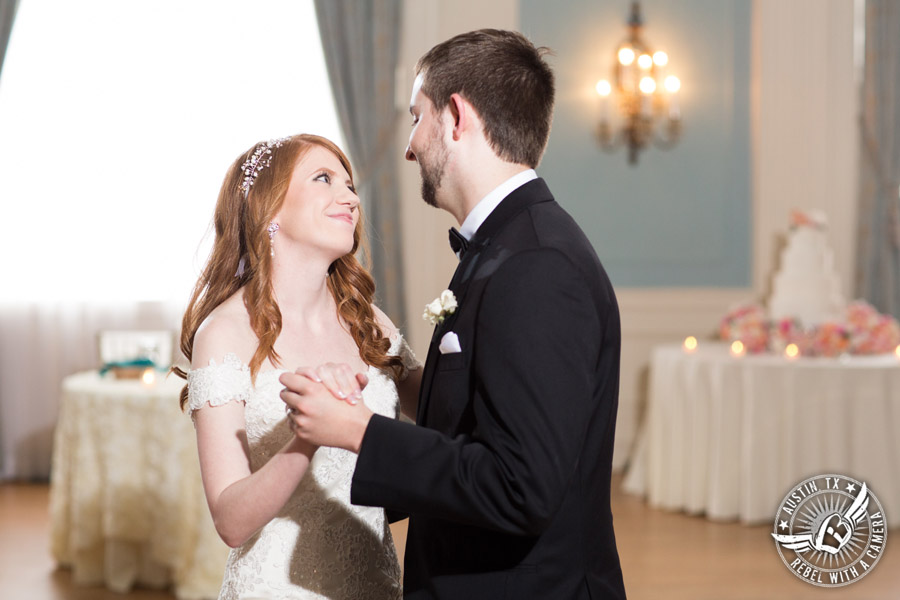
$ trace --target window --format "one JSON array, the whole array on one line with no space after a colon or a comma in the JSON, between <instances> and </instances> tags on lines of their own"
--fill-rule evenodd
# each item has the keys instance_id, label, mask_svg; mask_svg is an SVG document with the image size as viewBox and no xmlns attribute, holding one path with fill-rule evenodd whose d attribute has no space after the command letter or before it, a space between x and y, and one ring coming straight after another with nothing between
<instances>
[{"instance_id":1,"label":"window","mask_svg":"<svg viewBox=\"0 0 900 600\"><path fill-rule=\"evenodd\" d=\"M290 0L190 2L163 0L151 3L114 0L21 0L0 81L0 250L3 267L0 301L186 301L211 245L210 223L219 187L231 161L257 141L302 132L317 133L345 147L340 135L311 0Z\"/></svg>"}]
</instances>

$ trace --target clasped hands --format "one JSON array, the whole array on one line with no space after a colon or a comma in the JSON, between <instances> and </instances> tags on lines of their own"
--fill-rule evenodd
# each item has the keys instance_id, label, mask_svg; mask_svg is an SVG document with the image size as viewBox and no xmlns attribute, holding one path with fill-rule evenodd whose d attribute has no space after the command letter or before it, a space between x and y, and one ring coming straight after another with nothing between
<instances>
[{"instance_id":1,"label":"clasped hands","mask_svg":"<svg viewBox=\"0 0 900 600\"><path fill-rule=\"evenodd\" d=\"M283 373L278 379L285 387L279 395L286 405L289 426L298 438L316 446L330 446L358 452L366 428L373 413L362 403L362 391L368 383L368 377L362 373L354 374L348 364L327 363L316 368L302 367L293 372Z\"/></svg>"}]
</instances>

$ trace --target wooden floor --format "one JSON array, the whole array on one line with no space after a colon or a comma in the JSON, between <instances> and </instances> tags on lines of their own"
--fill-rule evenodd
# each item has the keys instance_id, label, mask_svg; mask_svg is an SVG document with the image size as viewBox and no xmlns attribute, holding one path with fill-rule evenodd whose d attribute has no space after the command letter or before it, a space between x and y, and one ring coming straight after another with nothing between
<instances>
[{"instance_id":1,"label":"wooden floor","mask_svg":"<svg viewBox=\"0 0 900 600\"><path fill-rule=\"evenodd\" d=\"M900 530L893 529L880 562L871 573L857 583L841 589L822 589L803 583L788 571L777 555L767 526L747 527L732 523L713 523L702 518L663 512L649 508L644 501L618 491L619 480L614 480L613 506L618 544L629 598L633 600L719 600L900 599ZM85 588L72 585L69 572L56 569L48 550L48 487L44 485L0 484L0 600L174 600L166 591L136 590L130 594L119 594L97 587ZM394 528L396 544L401 551L405 538L405 521Z\"/></svg>"}]
</instances>

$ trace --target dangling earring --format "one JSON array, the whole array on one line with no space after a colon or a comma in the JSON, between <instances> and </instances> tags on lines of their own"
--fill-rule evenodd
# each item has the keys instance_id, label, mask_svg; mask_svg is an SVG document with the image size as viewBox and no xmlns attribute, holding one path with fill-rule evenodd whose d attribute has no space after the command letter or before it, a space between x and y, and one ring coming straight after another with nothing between
<instances>
[{"instance_id":1,"label":"dangling earring","mask_svg":"<svg viewBox=\"0 0 900 600\"><path fill-rule=\"evenodd\" d=\"M270 241L270 256L274 257L275 254L274 249L274 238L276 233L280 228L278 224L274 221L269 224L267 230Z\"/></svg>"}]
</instances>

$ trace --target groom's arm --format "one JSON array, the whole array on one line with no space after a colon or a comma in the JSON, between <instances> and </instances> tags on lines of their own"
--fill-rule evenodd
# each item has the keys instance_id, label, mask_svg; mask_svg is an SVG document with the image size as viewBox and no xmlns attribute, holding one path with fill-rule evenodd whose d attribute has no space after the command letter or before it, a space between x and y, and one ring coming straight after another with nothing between
<instances>
[{"instance_id":1,"label":"groom's arm","mask_svg":"<svg viewBox=\"0 0 900 600\"><path fill-rule=\"evenodd\" d=\"M357 504L378 505L405 512L461 522L517 534L537 534L544 529L555 514L572 479L587 430L597 410L612 412L612 406L596 406L596 385L615 385L615 381L597 383L595 373L601 351L618 351L618 339L604 345L605 320L618 315L611 305L598 308L580 272L561 252L543 248L513 256L500 267L485 288L479 314L473 359L475 398L471 399L476 424L471 434L450 438L436 431L374 416L367 426L361 445L352 487L352 501ZM592 434L608 431L605 425Z\"/></svg>"}]
</instances>

